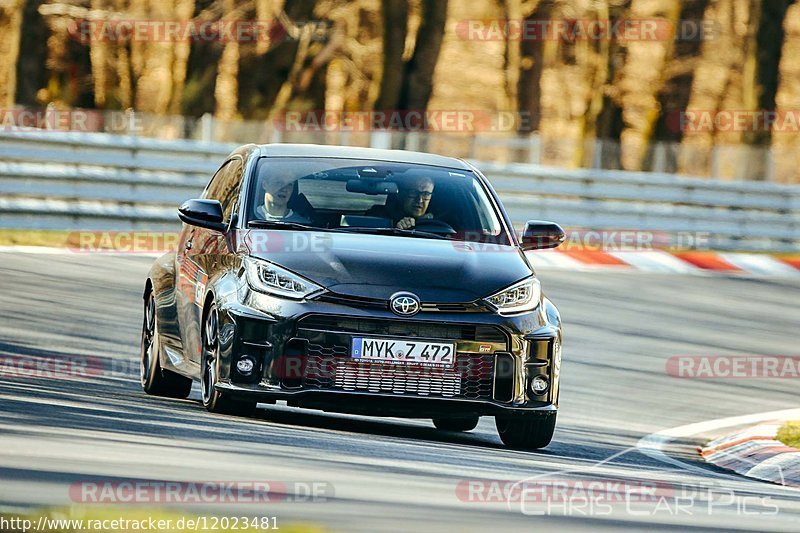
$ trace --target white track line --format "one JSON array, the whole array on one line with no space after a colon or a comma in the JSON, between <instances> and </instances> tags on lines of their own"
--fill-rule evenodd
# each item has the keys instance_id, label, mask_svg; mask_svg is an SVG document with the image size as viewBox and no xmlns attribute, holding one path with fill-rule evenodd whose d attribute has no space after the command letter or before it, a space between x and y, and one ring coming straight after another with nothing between
<instances>
[{"instance_id":1,"label":"white track line","mask_svg":"<svg viewBox=\"0 0 800 533\"><path fill-rule=\"evenodd\" d=\"M641 453L659 461L673 465L685 470L701 473L705 476L718 475L714 472L671 457L664 452L664 448L672 441L679 438L684 438L703 433L746 424L752 424L772 420L792 419L800 417L800 409L795 408L748 415L744 415L699 422L667 429L648 435L639 440L636 447Z\"/></svg>"},{"instance_id":2,"label":"white track line","mask_svg":"<svg viewBox=\"0 0 800 533\"><path fill-rule=\"evenodd\" d=\"M0 246L0 253L5 253L51 255L62 255L83 256L89 255L94 256L100 255L105 256L132 256L158 258L166 252L125 252L112 250L91 252L87 251L80 251L69 248L31 246Z\"/></svg>"},{"instance_id":3,"label":"white track line","mask_svg":"<svg viewBox=\"0 0 800 533\"><path fill-rule=\"evenodd\" d=\"M15 246L0 246L0 253L16 253L39 254L62 255L73 254L76 253L66 248L30 246Z\"/></svg>"}]
</instances>

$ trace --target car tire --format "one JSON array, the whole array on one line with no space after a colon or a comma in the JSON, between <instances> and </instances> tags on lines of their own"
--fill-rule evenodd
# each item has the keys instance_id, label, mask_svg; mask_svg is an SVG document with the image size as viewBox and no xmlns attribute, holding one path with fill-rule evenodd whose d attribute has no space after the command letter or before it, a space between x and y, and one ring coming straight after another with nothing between
<instances>
[{"instance_id":1,"label":"car tire","mask_svg":"<svg viewBox=\"0 0 800 533\"><path fill-rule=\"evenodd\" d=\"M150 290L145 299L143 323L140 352L140 382L143 389L149 395L184 399L189 396L192 385L192 379L180 375L171 371L162 369L159 358L160 344L154 295Z\"/></svg>"},{"instance_id":2,"label":"car tire","mask_svg":"<svg viewBox=\"0 0 800 533\"><path fill-rule=\"evenodd\" d=\"M219 374L219 346L217 312L216 305L212 302L205 316L202 331L202 341L203 345L201 367L201 401L204 407L210 412L238 416L252 416L255 412L257 402L252 400L243 400L226 396L215 388Z\"/></svg>"},{"instance_id":3,"label":"car tire","mask_svg":"<svg viewBox=\"0 0 800 533\"><path fill-rule=\"evenodd\" d=\"M462 418L436 418L432 419L435 427L440 430L449 431L454 431L463 432L475 429L479 422L479 417L475 416L474 417Z\"/></svg>"},{"instance_id":4,"label":"car tire","mask_svg":"<svg viewBox=\"0 0 800 533\"><path fill-rule=\"evenodd\" d=\"M495 417L496 427L501 440L509 448L525 450L533 450L546 447L551 441L555 430L556 422L556 414L540 416L531 415L504 417L499 416Z\"/></svg>"}]
</instances>

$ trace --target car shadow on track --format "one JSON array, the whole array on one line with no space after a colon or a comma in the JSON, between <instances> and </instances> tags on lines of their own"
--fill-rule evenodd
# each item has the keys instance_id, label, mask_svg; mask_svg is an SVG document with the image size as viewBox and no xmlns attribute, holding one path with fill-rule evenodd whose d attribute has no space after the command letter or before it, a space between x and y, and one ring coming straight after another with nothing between
<instances>
[{"instance_id":1,"label":"car shadow on track","mask_svg":"<svg viewBox=\"0 0 800 533\"><path fill-rule=\"evenodd\" d=\"M427 421L430 427L420 425L421 419L404 419L344 415L308 409L279 407L261 404L253 419L304 428L313 428L381 436L406 438L485 447L490 448L504 448L497 437L480 431L482 427L472 432L443 431L433 427L431 422Z\"/></svg>"},{"instance_id":2,"label":"car shadow on track","mask_svg":"<svg viewBox=\"0 0 800 533\"><path fill-rule=\"evenodd\" d=\"M483 417L479 426L471 432L452 432L436 429L430 421L363 417L264 404L251 419L207 413L198 403L196 389L189 400L178 400L146 396L134 380L109 381L101 378L90 382L72 381L0 382L0 393L5 396L4 409L0 410L0 422L9 432L34 437L27 428L35 428L38 435L42 432L55 435L67 430L88 430L93 432L92 439L114 441L124 439L135 443L145 437L159 437L182 441L174 446L187 446L187 441L204 442L211 438L235 454L235 442L305 448L307 453L338 452L347 454L368 453L376 445L391 446L400 443L463 447L463 453L485 456L486 461L496 461L498 452L507 457L575 458L590 462L600 461L631 446L640 437L617 429L601 430L559 425L554 440L547 448L536 451L507 450L500 442L490 417ZM623 457L620 462L643 464L641 455L636 461ZM481 450L491 450L491 454L482 454ZM282 453L273 449L269 453Z\"/></svg>"}]
</instances>

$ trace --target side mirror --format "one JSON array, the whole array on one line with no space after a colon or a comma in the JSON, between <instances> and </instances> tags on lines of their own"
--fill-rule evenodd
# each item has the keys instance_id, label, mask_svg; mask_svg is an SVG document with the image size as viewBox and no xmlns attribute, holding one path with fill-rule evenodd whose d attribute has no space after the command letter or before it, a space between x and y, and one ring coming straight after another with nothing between
<instances>
[{"instance_id":1,"label":"side mirror","mask_svg":"<svg viewBox=\"0 0 800 533\"><path fill-rule=\"evenodd\" d=\"M178 210L178 215L181 220L188 224L221 232L226 232L227 226L223 220L223 213L221 204L218 200L200 199L192 199L183 203Z\"/></svg>"},{"instance_id":2,"label":"side mirror","mask_svg":"<svg viewBox=\"0 0 800 533\"><path fill-rule=\"evenodd\" d=\"M545 221L532 220L527 222L522 235L521 246L523 250L530 250L554 248L563 243L566 237L564 230L557 223Z\"/></svg>"}]
</instances>

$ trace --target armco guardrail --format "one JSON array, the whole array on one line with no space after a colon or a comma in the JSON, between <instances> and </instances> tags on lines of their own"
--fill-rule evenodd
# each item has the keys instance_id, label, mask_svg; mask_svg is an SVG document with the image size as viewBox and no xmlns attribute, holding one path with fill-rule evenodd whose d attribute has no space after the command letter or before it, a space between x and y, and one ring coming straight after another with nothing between
<instances>
[{"instance_id":1,"label":"armco guardrail","mask_svg":"<svg viewBox=\"0 0 800 533\"><path fill-rule=\"evenodd\" d=\"M45 132L0 132L0 227L116 230L121 229L177 229L176 208L182 201L198 194L233 145L187 141L171 141L106 135ZM568 170L521 164L506 165L475 162L491 180L517 225L529 218L552 219L569 228L616 229L662 232L679 238L681 234L706 234L703 244L718 249L742 249L780 251L800 251L800 187L768 183L723 182L663 174L589 170Z\"/></svg>"}]
</instances>

